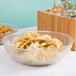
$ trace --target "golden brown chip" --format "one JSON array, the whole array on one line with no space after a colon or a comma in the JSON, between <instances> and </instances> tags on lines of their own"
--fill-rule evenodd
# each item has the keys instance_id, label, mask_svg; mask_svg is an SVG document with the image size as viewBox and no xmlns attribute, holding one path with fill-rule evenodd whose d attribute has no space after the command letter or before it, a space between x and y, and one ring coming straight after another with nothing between
<instances>
[{"instance_id":1,"label":"golden brown chip","mask_svg":"<svg viewBox=\"0 0 76 76\"><path fill-rule=\"evenodd\" d=\"M14 42L14 47L19 48L20 48L20 47L22 43L20 42L16 42L15 44Z\"/></svg>"},{"instance_id":2,"label":"golden brown chip","mask_svg":"<svg viewBox=\"0 0 76 76\"><path fill-rule=\"evenodd\" d=\"M30 32L26 32L25 36L29 38L30 37L31 38L35 38L39 37L39 34L35 32L29 31Z\"/></svg>"},{"instance_id":3,"label":"golden brown chip","mask_svg":"<svg viewBox=\"0 0 76 76\"><path fill-rule=\"evenodd\" d=\"M5 26L0 26L0 34L3 33L7 33L12 31L14 30Z\"/></svg>"},{"instance_id":4,"label":"golden brown chip","mask_svg":"<svg viewBox=\"0 0 76 76\"><path fill-rule=\"evenodd\" d=\"M53 46L55 45L51 45L47 47L47 49L51 49L52 47L52 49L57 47Z\"/></svg>"},{"instance_id":5,"label":"golden brown chip","mask_svg":"<svg viewBox=\"0 0 76 76\"><path fill-rule=\"evenodd\" d=\"M51 36L47 35L43 35L37 38L37 39L42 42L42 41L47 42L51 41Z\"/></svg>"},{"instance_id":6,"label":"golden brown chip","mask_svg":"<svg viewBox=\"0 0 76 76\"><path fill-rule=\"evenodd\" d=\"M26 49L37 49L39 47L39 43L37 42L33 43Z\"/></svg>"},{"instance_id":7,"label":"golden brown chip","mask_svg":"<svg viewBox=\"0 0 76 76\"><path fill-rule=\"evenodd\" d=\"M61 41L59 39L55 38L53 38L53 40L52 38L49 44L49 45L53 45L57 48L59 48L63 45Z\"/></svg>"}]
</instances>

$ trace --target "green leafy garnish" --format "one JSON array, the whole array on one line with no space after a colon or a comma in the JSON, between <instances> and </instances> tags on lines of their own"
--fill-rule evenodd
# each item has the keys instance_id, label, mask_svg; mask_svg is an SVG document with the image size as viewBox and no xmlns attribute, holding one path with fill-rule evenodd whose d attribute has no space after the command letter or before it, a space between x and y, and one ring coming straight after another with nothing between
<instances>
[{"instance_id":1,"label":"green leafy garnish","mask_svg":"<svg viewBox=\"0 0 76 76\"><path fill-rule=\"evenodd\" d=\"M68 9L70 9L74 8L74 5L70 5L69 4Z\"/></svg>"},{"instance_id":2,"label":"green leafy garnish","mask_svg":"<svg viewBox=\"0 0 76 76\"><path fill-rule=\"evenodd\" d=\"M60 0L63 1L67 1L65 0Z\"/></svg>"}]
</instances>

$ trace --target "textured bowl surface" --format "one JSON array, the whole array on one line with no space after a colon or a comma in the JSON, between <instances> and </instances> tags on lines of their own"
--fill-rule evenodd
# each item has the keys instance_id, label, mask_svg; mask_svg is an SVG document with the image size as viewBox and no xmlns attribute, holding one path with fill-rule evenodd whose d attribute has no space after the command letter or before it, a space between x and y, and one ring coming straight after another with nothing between
<instances>
[{"instance_id":1,"label":"textured bowl surface","mask_svg":"<svg viewBox=\"0 0 76 76\"><path fill-rule=\"evenodd\" d=\"M47 49L22 49L13 47L13 42L17 39L23 36L25 33L12 34L3 38L3 41L2 39L4 46L5 44L6 49L11 56L16 60L21 63L31 65L47 65L55 63L63 58L71 49L73 43L73 39L68 35L62 33L50 31L35 31L41 35L43 35L47 34L51 36L53 38L57 38L62 41L62 42L65 46L60 48L50 49L45 50Z\"/></svg>"},{"instance_id":2,"label":"textured bowl surface","mask_svg":"<svg viewBox=\"0 0 76 76\"><path fill-rule=\"evenodd\" d=\"M12 34L16 32L17 32L17 26L11 24L1 23L0 22L0 26L5 26L12 29L14 31L6 33L1 33L0 36L0 44L2 44L2 38L6 36L7 35Z\"/></svg>"}]
</instances>

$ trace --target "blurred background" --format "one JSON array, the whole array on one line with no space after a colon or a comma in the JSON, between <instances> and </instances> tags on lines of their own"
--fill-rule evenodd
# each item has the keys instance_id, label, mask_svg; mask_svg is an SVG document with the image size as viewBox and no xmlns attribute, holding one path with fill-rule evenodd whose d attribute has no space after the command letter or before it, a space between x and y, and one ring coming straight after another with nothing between
<instances>
[{"instance_id":1,"label":"blurred background","mask_svg":"<svg viewBox=\"0 0 76 76\"><path fill-rule=\"evenodd\" d=\"M37 26L37 11L42 10L51 9L53 6L54 0L0 0L0 23L5 23L17 25L19 28L23 28L28 27ZM72 3L75 4L76 2L76 0L72 0Z\"/></svg>"}]
</instances>

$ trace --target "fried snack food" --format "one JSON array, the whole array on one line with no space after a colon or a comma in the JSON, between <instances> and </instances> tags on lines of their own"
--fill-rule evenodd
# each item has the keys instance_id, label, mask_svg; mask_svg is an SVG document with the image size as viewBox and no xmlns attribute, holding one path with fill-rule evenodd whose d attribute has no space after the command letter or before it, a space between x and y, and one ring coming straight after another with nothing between
<instances>
[{"instance_id":1,"label":"fried snack food","mask_svg":"<svg viewBox=\"0 0 76 76\"><path fill-rule=\"evenodd\" d=\"M0 34L10 32L14 30L5 26L0 26Z\"/></svg>"},{"instance_id":2,"label":"fried snack food","mask_svg":"<svg viewBox=\"0 0 76 76\"><path fill-rule=\"evenodd\" d=\"M24 49L41 49L42 48L46 49L50 48L48 49L55 48L59 48L63 46L63 44L59 39L55 38L50 38L52 37L48 35L44 35L40 36L38 33L34 32L26 32L26 34L22 37L18 39L14 42L14 47Z\"/></svg>"},{"instance_id":3,"label":"fried snack food","mask_svg":"<svg viewBox=\"0 0 76 76\"><path fill-rule=\"evenodd\" d=\"M12 32L14 30L5 26L0 26L0 43L1 45L1 41L3 37L7 35L7 33Z\"/></svg>"},{"instance_id":4,"label":"fried snack food","mask_svg":"<svg viewBox=\"0 0 76 76\"><path fill-rule=\"evenodd\" d=\"M29 32L31 31L27 32L26 32L24 36L20 38L16 39L16 41L14 41L13 46L19 49L16 49L12 48L10 52L11 54L15 56L18 60L26 63L32 65L38 65L48 63L50 63L51 60L51 62L57 58L63 53L64 53L65 50L63 49L56 50L56 48L59 48L65 46L63 44L59 39L55 38L51 38L51 36L49 35L39 35L39 34L35 32ZM11 48L6 48L9 49Z\"/></svg>"},{"instance_id":5,"label":"fried snack food","mask_svg":"<svg viewBox=\"0 0 76 76\"><path fill-rule=\"evenodd\" d=\"M48 11L54 13L58 14L61 14L62 13L62 9L61 6L56 6L52 9Z\"/></svg>"}]
</instances>

